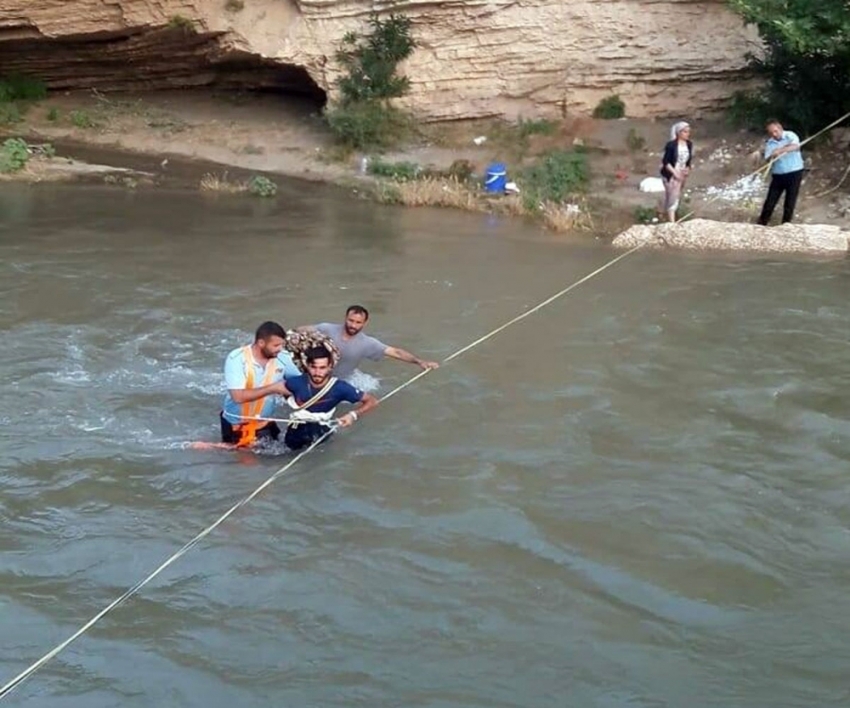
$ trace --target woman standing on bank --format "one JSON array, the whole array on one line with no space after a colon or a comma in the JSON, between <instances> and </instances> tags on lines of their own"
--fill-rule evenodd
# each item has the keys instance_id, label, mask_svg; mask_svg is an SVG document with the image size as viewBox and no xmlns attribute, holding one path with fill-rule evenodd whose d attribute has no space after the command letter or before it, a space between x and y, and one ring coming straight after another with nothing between
<instances>
[{"instance_id":1,"label":"woman standing on bank","mask_svg":"<svg viewBox=\"0 0 850 708\"><path fill-rule=\"evenodd\" d=\"M665 146L661 169L661 176L664 184L665 194L663 209L669 222L676 222L676 214L687 177L689 173L693 157L693 145L690 139L691 127L687 122L681 121L672 126L670 140Z\"/></svg>"}]
</instances>

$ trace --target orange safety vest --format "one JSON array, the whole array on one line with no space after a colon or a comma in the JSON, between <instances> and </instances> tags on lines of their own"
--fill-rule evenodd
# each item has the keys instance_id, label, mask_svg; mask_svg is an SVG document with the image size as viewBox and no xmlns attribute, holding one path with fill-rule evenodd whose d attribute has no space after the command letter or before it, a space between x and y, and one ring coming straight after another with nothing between
<instances>
[{"instance_id":1,"label":"orange safety vest","mask_svg":"<svg viewBox=\"0 0 850 708\"><path fill-rule=\"evenodd\" d=\"M246 447L252 445L256 440L257 432L268 425L269 421L255 420L262 411L266 396L253 401L242 403L240 414L243 422L232 427L241 434L237 443L237 447ZM246 376L245 389L255 389L254 368L255 362L252 353L252 345L247 345L242 350L243 359ZM273 382L274 376L280 371L276 358L267 363L262 381L257 388L266 386Z\"/></svg>"}]
</instances>

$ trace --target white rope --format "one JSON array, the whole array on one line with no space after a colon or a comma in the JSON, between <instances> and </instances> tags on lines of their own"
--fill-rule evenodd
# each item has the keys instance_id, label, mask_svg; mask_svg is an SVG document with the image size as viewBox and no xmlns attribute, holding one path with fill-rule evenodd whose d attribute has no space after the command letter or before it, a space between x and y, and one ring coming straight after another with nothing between
<instances>
[{"instance_id":1,"label":"white rope","mask_svg":"<svg viewBox=\"0 0 850 708\"><path fill-rule=\"evenodd\" d=\"M238 418L245 421L270 422L291 424L289 423L302 423L305 421L292 418L262 417L264 416L246 416L234 414L228 414L229 416Z\"/></svg>"},{"instance_id":2,"label":"white rope","mask_svg":"<svg viewBox=\"0 0 850 708\"><path fill-rule=\"evenodd\" d=\"M283 474L332 434L334 429L330 429L307 448L294 457L246 497L235 504L211 524L167 559L153 571L111 602L70 636L41 658L0 688L0 699L4 698L40 668L86 632L108 613L137 593L146 585L195 546L239 509L251 501Z\"/></svg>"},{"instance_id":3,"label":"white rope","mask_svg":"<svg viewBox=\"0 0 850 708\"><path fill-rule=\"evenodd\" d=\"M332 427L274 473L250 494L227 510L215 521L177 551L153 571L110 603L69 637L0 688L0 699L7 696L33 674L91 628L107 614L140 591L146 585L195 546L238 510L250 502L299 461L329 437L336 428ZM445 358L443 363L448 363L516 323L537 312L638 250L647 244L640 244L608 261L602 266L548 298ZM426 368L382 397L381 401L387 400L433 370ZM801 143L805 144L827 130L850 117L850 112ZM264 419L277 422L292 422L288 419ZM769 164L752 173L757 174L770 165Z\"/></svg>"}]
</instances>

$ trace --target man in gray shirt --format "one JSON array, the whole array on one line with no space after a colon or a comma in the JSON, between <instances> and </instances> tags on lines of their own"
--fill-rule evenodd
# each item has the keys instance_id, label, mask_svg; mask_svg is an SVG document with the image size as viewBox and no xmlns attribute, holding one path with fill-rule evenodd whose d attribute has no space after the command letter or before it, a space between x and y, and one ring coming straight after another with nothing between
<instances>
[{"instance_id":1,"label":"man in gray shirt","mask_svg":"<svg viewBox=\"0 0 850 708\"><path fill-rule=\"evenodd\" d=\"M352 305L347 309L344 324L323 323L312 326L299 327L297 331L316 330L330 337L340 350L340 359L334 368L334 374L341 379L348 379L363 358L378 362L385 357L389 357L417 365L426 370L439 368L437 362L423 360L401 348L387 345L377 339L362 332L369 318L368 310L360 305Z\"/></svg>"}]
</instances>

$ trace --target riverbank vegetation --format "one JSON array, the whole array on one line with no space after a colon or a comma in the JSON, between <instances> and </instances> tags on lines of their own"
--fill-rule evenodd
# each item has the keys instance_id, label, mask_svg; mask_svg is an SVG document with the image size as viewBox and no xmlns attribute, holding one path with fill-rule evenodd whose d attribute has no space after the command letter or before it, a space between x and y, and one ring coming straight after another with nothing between
<instances>
[{"instance_id":1,"label":"riverbank vegetation","mask_svg":"<svg viewBox=\"0 0 850 708\"><path fill-rule=\"evenodd\" d=\"M489 193L482 189L482 176L475 173L473 166L467 160L458 160L446 171L430 169L409 161L389 162L376 158L369 162L368 171L379 178L375 187L375 194L382 203L399 204L407 206L438 206L535 218L551 229L561 231L593 228L593 219L587 189L590 182L590 171L586 152L580 149L572 150L552 150L531 161L525 168L518 169L515 181L516 189L509 194Z\"/></svg>"},{"instance_id":2,"label":"riverbank vegetation","mask_svg":"<svg viewBox=\"0 0 850 708\"><path fill-rule=\"evenodd\" d=\"M206 173L199 182L200 191L227 194L249 194L260 197L274 197L277 193L277 184L269 178L262 175L255 175L246 180L230 179L225 170L222 174Z\"/></svg>"}]
</instances>

